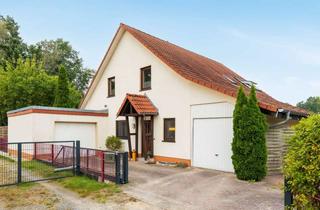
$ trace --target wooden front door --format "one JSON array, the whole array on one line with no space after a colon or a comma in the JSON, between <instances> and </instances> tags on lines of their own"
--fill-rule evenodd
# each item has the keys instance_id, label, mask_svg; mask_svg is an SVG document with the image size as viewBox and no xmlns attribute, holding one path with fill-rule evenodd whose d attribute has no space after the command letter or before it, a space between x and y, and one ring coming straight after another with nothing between
<instances>
[{"instance_id":1,"label":"wooden front door","mask_svg":"<svg viewBox=\"0 0 320 210\"><path fill-rule=\"evenodd\" d=\"M141 121L143 121L142 126L142 156L146 159L149 154L152 158L153 156L153 118L152 116L150 117Z\"/></svg>"}]
</instances>

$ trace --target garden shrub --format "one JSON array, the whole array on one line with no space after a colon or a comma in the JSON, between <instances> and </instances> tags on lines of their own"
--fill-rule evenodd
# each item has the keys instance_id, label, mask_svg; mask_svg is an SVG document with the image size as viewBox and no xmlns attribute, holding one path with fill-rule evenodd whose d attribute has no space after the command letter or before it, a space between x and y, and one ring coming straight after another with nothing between
<instances>
[{"instance_id":1,"label":"garden shrub","mask_svg":"<svg viewBox=\"0 0 320 210\"><path fill-rule=\"evenodd\" d=\"M234 135L232 145L232 152L233 150L232 160L235 172L238 179L259 181L265 177L267 169L266 165L267 159L266 139L265 135L267 127L265 116L261 113L256 96L255 86L252 86L249 98L245 95L243 88L241 86L238 92L237 100L233 115L233 133Z\"/></svg>"},{"instance_id":2,"label":"garden shrub","mask_svg":"<svg viewBox=\"0 0 320 210\"><path fill-rule=\"evenodd\" d=\"M288 141L288 151L284 160L284 174L288 179L289 187L294 195L294 206L299 209L301 208L310 209L320 209L320 200L315 199L320 196L320 114L314 115L300 121L299 124L294 127L295 133Z\"/></svg>"},{"instance_id":3,"label":"garden shrub","mask_svg":"<svg viewBox=\"0 0 320 210\"><path fill-rule=\"evenodd\" d=\"M115 136L109 136L108 138L107 136L106 143L106 147L111 150L114 151L118 151L122 149L122 141L120 140L121 139Z\"/></svg>"}]
</instances>

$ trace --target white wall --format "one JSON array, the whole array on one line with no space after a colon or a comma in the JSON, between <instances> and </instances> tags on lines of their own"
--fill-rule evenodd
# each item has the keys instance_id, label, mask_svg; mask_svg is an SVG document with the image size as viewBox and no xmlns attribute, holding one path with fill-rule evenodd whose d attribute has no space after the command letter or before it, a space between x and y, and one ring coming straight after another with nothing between
<instances>
[{"instance_id":1,"label":"white wall","mask_svg":"<svg viewBox=\"0 0 320 210\"><path fill-rule=\"evenodd\" d=\"M24 115L13 117L8 117L8 142L26 142L33 141L34 137L34 133L33 132L34 128L33 121L33 115L29 114L28 115Z\"/></svg>"},{"instance_id":2,"label":"white wall","mask_svg":"<svg viewBox=\"0 0 320 210\"><path fill-rule=\"evenodd\" d=\"M194 104L209 103L227 101L234 105L235 99L210 89L198 85L183 78L167 66L147 49L131 35L127 32L125 32L108 65L103 64L102 66L105 70L102 77L93 93L86 104L83 104L81 108L92 109L103 109L108 108L109 114L106 127L106 133L109 135L115 135L115 128L116 114L121 104L127 93L143 94L147 94L150 99L159 110L159 115L154 118L154 155L182 158L185 159L191 159L191 127L190 106ZM168 143L162 142L163 138L163 118L176 118L176 143ZM152 83L152 89L147 91L140 91L140 68L144 67L151 65ZM107 98L107 79L115 75L116 86L115 97ZM134 144L134 137L131 142Z\"/></svg>"},{"instance_id":3,"label":"white wall","mask_svg":"<svg viewBox=\"0 0 320 210\"><path fill-rule=\"evenodd\" d=\"M55 138L55 122L64 122L87 123L92 123L96 124L96 139L93 145L97 148L101 148L105 149L104 142L107 136L106 131L106 122L107 117L90 116L70 115L54 114L34 113L30 113L30 114L15 116L8 118L8 141L11 142L32 141L30 142L39 141L53 141ZM81 131L81 126L79 126L79 134Z\"/></svg>"}]
</instances>

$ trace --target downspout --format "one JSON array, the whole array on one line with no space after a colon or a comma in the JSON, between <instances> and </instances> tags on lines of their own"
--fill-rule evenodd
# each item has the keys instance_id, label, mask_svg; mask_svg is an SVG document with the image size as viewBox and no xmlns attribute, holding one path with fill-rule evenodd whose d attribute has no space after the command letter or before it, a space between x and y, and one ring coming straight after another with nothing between
<instances>
[{"instance_id":1,"label":"downspout","mask_svg":"<svg viewBox=\"0 0 320 210\"><path fill-rule=\"evenodd\" d=\"M292 118L290 117L291 111L287 111L286 115L286 119L280 122L269 126L269 128L274 128L285 124ZM286 111L282 109L278 109L276 115L277 118L278 114L278 113Z\"/></svg>"}]
</instances>

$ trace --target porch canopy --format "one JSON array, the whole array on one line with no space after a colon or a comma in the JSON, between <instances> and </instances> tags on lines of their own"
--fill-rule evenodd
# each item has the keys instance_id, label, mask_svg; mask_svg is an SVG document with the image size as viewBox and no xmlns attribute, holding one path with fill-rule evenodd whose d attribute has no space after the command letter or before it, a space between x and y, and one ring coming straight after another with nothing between
<instances>
[{"instance_id":1,"label":"porch canopy","mask_svg":"<svg viewBox=\"0 0 320 210\"><path fill-rule=\"evenodd\" d=\"M129 94L127 94L117 114L117 116L151 116L158 115L158 110L153 104L149 98L145 95Z\"/></svg>"},{"instance_id":2,"label":"porch canopy","mask_svg":"<svg viewBox=\"0 0 320 210\"><path fill-rule=\"evenodd\" d=\"M126 121L128 133L128 144L130 157L132 157L131 135L135 135L135 150L138 155L138 134L139 118L141 115L142 128L141 126L142 144L142 155L144 155L151 150L153 155L153 117L158 115L158 110L151 101L146 95L131 94L127 94L119 110L118 111L117 116L126 116ZM130 132L129 117L135 117L136 122L135 123L135 132L133 133ZM148 128L148 132L145 127L144 124L145 116L150 118L149 122L152 124Z\"/></svg>"}]
</instances>

